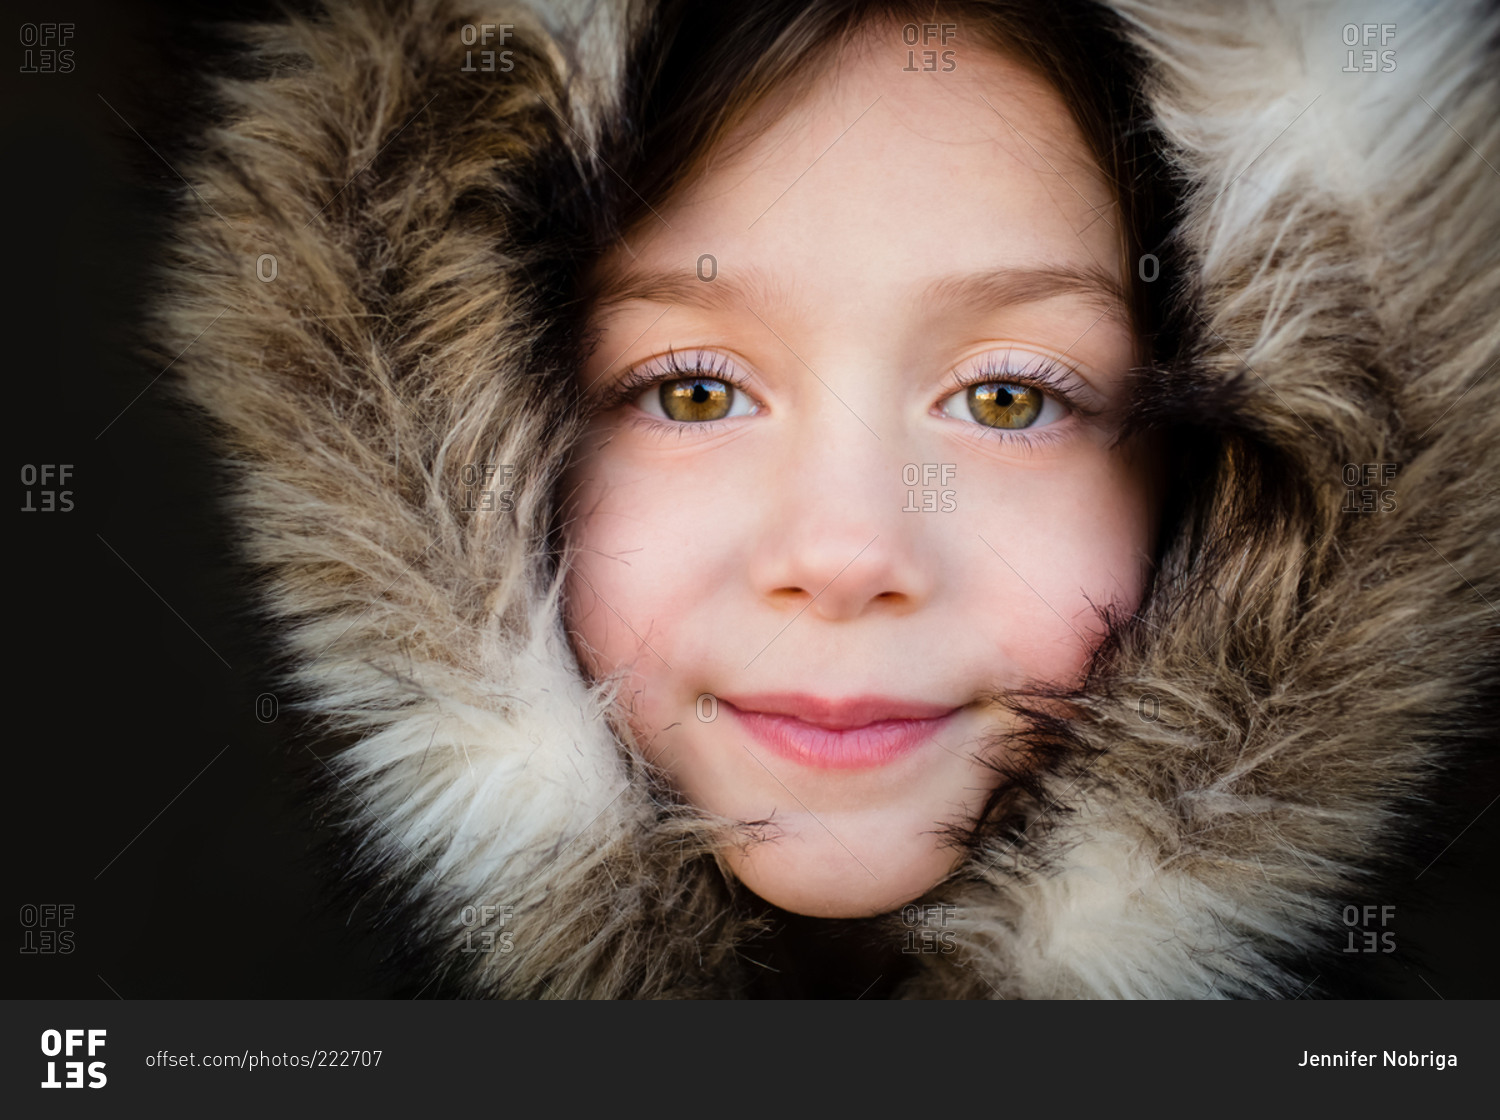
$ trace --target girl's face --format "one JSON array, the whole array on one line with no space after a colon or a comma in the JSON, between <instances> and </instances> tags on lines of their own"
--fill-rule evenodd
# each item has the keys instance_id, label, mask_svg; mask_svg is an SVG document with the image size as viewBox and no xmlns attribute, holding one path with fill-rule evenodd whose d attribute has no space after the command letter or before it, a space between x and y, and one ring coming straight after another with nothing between
<instances>
[{"instance_id":1,"label":"girl's face","mask_svg":"<svg viewBox=\"0 0 1500 1120\"><path fill-rule=\"evenodd\" d=\"M601 263L605 294L592 315L599 342L580 375L587 394L608 399L565 482L576 559L566 587L571 640L591 674L622 677L621 701L646 753L693 805L748 824L723 857L748 888L780 907L812 916L853 917L889 911L929 890L963 858L944 830L970 824L995 786L1011 723L993 696L1032 683L1074 681L1103 632L1094 607L1139 603L1153 547L1159 481L1151 454L1111 443L1136 350L1123 293L1129 274L1116 238L1121 215L1063 101L1047 84L1007 58L956 44L953 70L923 73L896 29L871 34L742 152L718 163Z\"/></svg>"}]
</instances>

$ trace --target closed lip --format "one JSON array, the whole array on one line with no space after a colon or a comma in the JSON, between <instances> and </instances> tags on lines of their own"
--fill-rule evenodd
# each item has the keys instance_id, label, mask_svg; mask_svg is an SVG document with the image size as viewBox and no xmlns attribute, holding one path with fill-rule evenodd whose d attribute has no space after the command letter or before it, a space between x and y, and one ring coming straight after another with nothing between
<instances>
[{"instance_id":1,"label":"closed lip","mask_svg":"<svg viewBox=\"0 0 1500 1120\"><path fill-rule=\"evenodd\" d=\"M718 697L756 741L779 756L818 769L867 769L891 763L927 743L960 707L875 696L832 699L791 693Z\"/></svg>"}]
</instances>

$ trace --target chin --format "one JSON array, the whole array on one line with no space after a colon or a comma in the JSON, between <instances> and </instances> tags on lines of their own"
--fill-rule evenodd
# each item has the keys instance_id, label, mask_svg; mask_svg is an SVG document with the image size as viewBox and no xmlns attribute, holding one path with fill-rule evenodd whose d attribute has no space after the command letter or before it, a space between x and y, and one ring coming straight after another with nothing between
<instances>
[{"instance_id":1,"label":"chin","mask_svg":"<svg viewBox=\"0 0 1500 1120\"><path fill-rule=\"evenodd\" d=\"M914 850L908 842L903 852L863 851L858 861L814 821L808 824L823 835L819 839L789 832L725 854L730 869L745 887L765 901L792 913L817 918L864 918L889 913L927 893L950 874L962 858L961 854L932 835L923 837L924 845Z\"/></svg>"}]
</instances>

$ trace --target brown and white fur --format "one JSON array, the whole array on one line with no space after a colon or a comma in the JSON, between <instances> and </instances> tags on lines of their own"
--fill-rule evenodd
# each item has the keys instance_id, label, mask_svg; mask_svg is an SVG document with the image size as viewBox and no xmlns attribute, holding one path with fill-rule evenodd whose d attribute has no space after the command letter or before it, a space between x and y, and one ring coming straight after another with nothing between
<instances>
[{"instance_id":1,"label":"brown and white fur","mask_svg":"<svg viewBox=\"0 0 1500 1120\"><path fill-rule=\"evenodd\" d=\"M1122 622L1064 723L1038 727L1040 771L1011 792L959 871L927 900L954 904L955 953L926 955L901 994L990 997L1200 997L1298 995L1339 918L1334 901L1391 859L1438 766L1461 766L1492 706L1500 644L1500 119L1500 12L1479 2L1385 4L1380 22L1396 25L1394 71L1349 73L1342 27L1371 20L1352 4L1114 0L1153 65L1152 107L1187 191L1180 236L1186 356L1163 376L1164 421L1214 433L1213 449L1139 616ZM332 802L356 880L389 910L442 990L510 997L735 995L747 990L742 945L756 926L713 855L714 830L664 794L611 722L609 687L584 680L564 635L552 537L554 484L580 422L572 406L569 207L586 206L609 176L592 142L616 109L627 21L614 6L536 10L413 0L329 6L320 16L242 28L253 74L216 82L218 122L190 167L152 330L184 396L212 420L235 472L234 513L287 662L285 682L326 742ZM1397 464L1387 512L1346 513L1345 465ZM465 50L510 50L510 72L465 69ZM512 490L514 509L465 510L484 487ZM468 43L465 26L513 25L508 42ZM506 951L464 952L476 936L504 930ZM509 481L475 485L485 463L515 468Z\"/></svg>"}]
</instances>

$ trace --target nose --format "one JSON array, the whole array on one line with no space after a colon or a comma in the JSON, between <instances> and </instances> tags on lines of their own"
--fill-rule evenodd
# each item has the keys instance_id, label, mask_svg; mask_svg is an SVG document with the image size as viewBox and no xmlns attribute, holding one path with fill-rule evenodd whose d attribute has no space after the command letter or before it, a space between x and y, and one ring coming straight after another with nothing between
<instances>
[{"instance_id":1,"label":"nose","mask_svg":"<svg viewBox=\"0 0 1500 1120\"><path fill-rule=\"evenodd\" d=\"M923 515L913 511L902 481L904 465L867 430L859 429L839 438L802 444L807 449L784 467L778 498L770 504L770 516L750 558L750 577L757 593L780 609L791 608L828 621L850 620L877 611L905 614L920 607L933 594L937 551L921 533Z\"/></svg>"}]
</instances>

